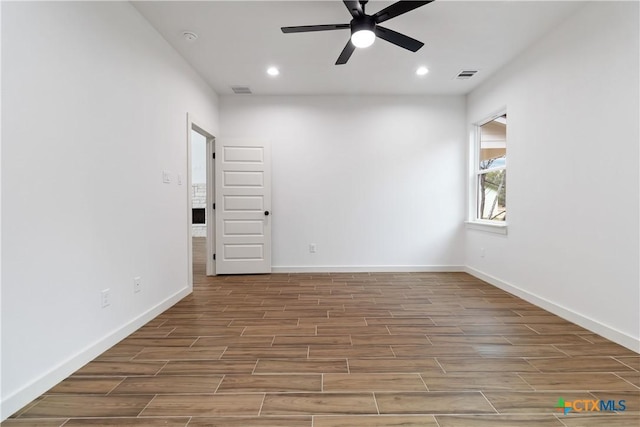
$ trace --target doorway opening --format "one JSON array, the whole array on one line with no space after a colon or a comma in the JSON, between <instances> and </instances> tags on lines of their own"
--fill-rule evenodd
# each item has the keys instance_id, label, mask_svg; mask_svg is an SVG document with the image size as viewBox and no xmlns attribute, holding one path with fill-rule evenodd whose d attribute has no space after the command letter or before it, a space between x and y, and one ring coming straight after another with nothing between
<instances>
[{"instance_id":1,"label":"doorway opening","mask_svg":"<svg viewBox=\"0 0 640 427\"><path fill-rule=\"evenodd\" d=\"M215 139L212 134L202 128L189 115L188 122L188 247L189 285L193 286L194 278L203 277L210 275L215 275L215 262L213 258L213 248L215 248L215 214L213 201L215 195L214 166L213 155L215 148Z\"/></svg>"}]
</instances>

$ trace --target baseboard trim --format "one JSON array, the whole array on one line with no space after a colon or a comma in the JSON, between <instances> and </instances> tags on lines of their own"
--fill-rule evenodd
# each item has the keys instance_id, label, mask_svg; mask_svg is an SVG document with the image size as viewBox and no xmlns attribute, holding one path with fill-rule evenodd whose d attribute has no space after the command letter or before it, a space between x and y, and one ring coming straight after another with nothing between
<instances>
[{"instance_id":1,"label":"baseboard trim","mask_svg":"<svg viewBox=\"0 0 640 427\"><path fill-rule=\"evenodd\" d=\"M391 265L381 266L377 265L369 266L324 265L318 266L276 266L272 267L272 273L350 273L381 272L464 272L466 268L462 265Z\"/></svg>"},{"instance_id":2,"label":"baseboard trim","mask_svg":"<svg viewBox=\"0 0 640 427\"><path fill-rule=\"evenodd\" d=\"M129 335L191 293L192 288L186 287L133 319L129 322L96 341L47 372L43 375L2 400L0 404L0 421L2 421L54 386L80 368Z\"/></svg>"},{"instance_id":3,"label":"baseboard trim","mask_svg":"<svg viewBox=\"0 0 640 427\"><path fill-rule=\"evenodd\" d=\"M548 300L488 274L471 267L467 266L465 270L466 272L499 288L563 318L625 347L635 352L640 353L640 340L616 329Z\"/></svg>"}]
</instances>

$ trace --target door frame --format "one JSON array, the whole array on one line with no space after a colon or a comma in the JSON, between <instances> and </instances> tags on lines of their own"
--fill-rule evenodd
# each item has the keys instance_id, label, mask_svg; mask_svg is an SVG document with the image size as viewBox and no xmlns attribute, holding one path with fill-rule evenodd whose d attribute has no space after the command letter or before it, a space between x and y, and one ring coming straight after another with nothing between
<instances>
[{"instance_id":1,"label":"door frame","mask_svg":"<svg viewBox=\"0 0 640 427\"><path fill-rule=\"evenodd\" d=\"M188 286L193 289L193 271L192 216L193 208L191 192L192 190L192 141L191 137L193 130L206 138L206 228L206 275L211 276L216 274L215 269L215 262L213 259L215 244L215 211L212 209L215 198L215 163L213 159L215 147L215 136L204 128L199 120L191 113L187 113L187 189L186 193L187 199L187 215L188 219L187 223L188 273Z\"/></svg>"}]
</instances>

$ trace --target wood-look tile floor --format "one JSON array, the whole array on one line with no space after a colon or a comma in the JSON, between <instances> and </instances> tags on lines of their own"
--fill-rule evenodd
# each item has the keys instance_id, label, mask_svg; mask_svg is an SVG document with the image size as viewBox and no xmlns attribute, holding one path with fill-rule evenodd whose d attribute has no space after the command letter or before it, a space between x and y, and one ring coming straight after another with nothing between
<instances>
[{"instance_id":1,"label":"wood-look tile floor","mask_svg":"<svg viewBox=\"0 0 640 427\"><path fill-rule=\"evenodd\" d=\"M260 427L527 426L640 426L640 355L463 273L343 274L286 274L204 277L202 242L196 242L193 293L12 416L2 426L172 426ZM566 401L625 400L625 412L571 412L566 416L555 407L560 397Z\"/></svg>"}]
</instances>

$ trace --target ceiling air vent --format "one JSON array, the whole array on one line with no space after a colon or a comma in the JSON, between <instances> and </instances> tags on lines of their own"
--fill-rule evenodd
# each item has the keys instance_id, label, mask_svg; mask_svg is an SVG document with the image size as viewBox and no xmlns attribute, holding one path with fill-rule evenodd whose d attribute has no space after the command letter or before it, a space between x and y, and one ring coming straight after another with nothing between
<instances>
[{"instance_id":1,"label":"ceiling air vent","mask_svg":"<svg viewBox=\"0 0 640 427\"><path fill-rule=\"evenodd\" d=\"M478 71L476 70L462 70L457 74L455 78L457 79L464 80L468 79L474 76Z\"/></svg>"},{"instance_id":2,"label":"ceiling air vent","mask_svg":"<svg viewBox=\"0 0 640 427\"><path fill-rule=\"evenodd\" d=\"M251 89L247 86L232 86L231 88L235 94L252 94L252 93Z\"/></svg>"}]
</instances>

